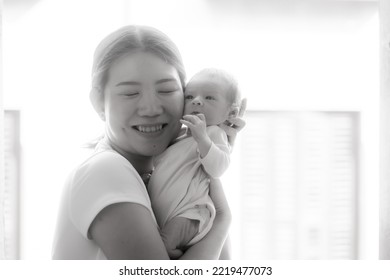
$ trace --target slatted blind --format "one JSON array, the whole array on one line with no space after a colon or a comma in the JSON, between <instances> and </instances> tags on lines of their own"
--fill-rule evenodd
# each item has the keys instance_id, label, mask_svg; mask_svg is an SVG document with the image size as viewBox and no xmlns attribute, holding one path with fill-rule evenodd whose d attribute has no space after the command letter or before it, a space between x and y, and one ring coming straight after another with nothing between
<instances>
[{"instance_id":1,"label":"slatted blind","mask_svg":"<svg viewBox=\"0 0 390 280\"><path fill-rule=\"evenodd\" d=\"M20 191L20 129L19 131L20 124L19 111L14 110L10 111L6 110L4 117L4 171L5 171L3 199L4 223L4 253L6 259L20 259L19 246L20 241L19 238L20 234L19 225L20 220L19 217L20 201L19 203Z\"/></svg>"},{"instance_id":2,"label":"slatted blind","mask_svg":"<svg viewBox=\"0 0 390 280\"><path fill-rule=\"evenodd\" d=\"M241 259L357 259L357 221L358 168L359 116L357 112L247 112L246 117L247 125L240 135L241 141L241 246Z\"/></svg>"},{"instance_id":3,"label":"slatted blind","mask_svg":"<svg viewBox=\"0 0 390 280\"><path fill-rule=\"evenodd\" d=\"M4 225L3 204L4 180L4 152L3 143L4 135L3 137L4 127L4 119L3 98L3 61L2 52L3 54L2 45L2 33L3 27L2 23L3 15L3 8L2 1L0 0L0 260L5 258L4 251Z\"/></svg>"}]
</instances>

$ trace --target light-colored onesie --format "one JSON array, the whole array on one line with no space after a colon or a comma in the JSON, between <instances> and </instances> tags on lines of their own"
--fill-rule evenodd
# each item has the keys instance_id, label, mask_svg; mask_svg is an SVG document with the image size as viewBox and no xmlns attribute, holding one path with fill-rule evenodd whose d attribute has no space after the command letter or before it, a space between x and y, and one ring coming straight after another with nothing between
<instances>
[{"instance_id":1,"label":"light-colored onesie","mask_svg":"<svg viewBox=\"0 0 390 280\"><path fill-rule=\"evenodd\" d=\"M210 177L215 178L220 177L227 168L230 161L230 148L226 134L222 129L217 126L207 126L206 131L212 142L211 148L204 158L200 158L197 143L192 136L188 136L173 144L164 152L155 159L155 169L149 182L148 189L154 212L160 228L163 228L165 224L173 218L178 216L196 220L199 220L199 233L192 239L188 245L191 245L199 241L210 229L215 216L215 208L209 194L209 189Z\"/></svg>"}]
</instances>

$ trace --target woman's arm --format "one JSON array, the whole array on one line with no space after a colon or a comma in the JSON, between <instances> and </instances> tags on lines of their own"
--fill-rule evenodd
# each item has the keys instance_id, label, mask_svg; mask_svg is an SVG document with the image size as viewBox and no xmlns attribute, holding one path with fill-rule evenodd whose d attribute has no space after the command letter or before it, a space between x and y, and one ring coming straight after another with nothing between
<instances>
[{"instance_id":1,"label":"woman's arm","mask_svg":"<svg viewBox=\"0 0 390 280\"><path fill-rule=\"evenodd\" d=\"M119 203L108 206L100 212L91 224L89 232L92 238L102 250L108 259L169 259L166 249L158 231L156 224L147 208L139 204L126 202L124 203ZM215 205L216 211L216 217L209 233L199 242L188 249L180 259L218 259L226 238L231 219L231 214L219 180L212 180L210 186L210 195Z\"/></svg>"},{"instance_id":2,"label":"woman's arm","mask_svg":"<svg viewBox=\"0 0 390 280\"><path fill-rule=\"evenodd\" d=\"M141 260L154 259L169 259L168 255L155 223L148 209L140 204L126 202L111 205L103 209L94 220L90 227L89 231L93 239L102 250L108 259L137 259Z\"/></svg>"},{"instance_id":3,"label":"woman's arm","mask_svg":"<svg viewBox=\"0 0 390 280\"><path fill-rule=\"evenodd\" d=\"M219 260L230 260L232 259L231 254L232 249L231 248L231 242L229 236L226 239L220 254Z\"/></svg>"},{"instance_id":4,"label":"woman's arm","mask_svg":"<svg viewBox=\"0 0 390 280\"><path fill-rule=\"evenodd\" d=\"M212 179L210 183L210 196L214 203L216 210L216 216L211 229L202 240L190 247L180 259L211 259L215 260L219 259L221 252L228 234L228 230L230 225L231 219L231 213L224 193L222 187L220 180L216 179Z\"/></svg>"}]
</instances>

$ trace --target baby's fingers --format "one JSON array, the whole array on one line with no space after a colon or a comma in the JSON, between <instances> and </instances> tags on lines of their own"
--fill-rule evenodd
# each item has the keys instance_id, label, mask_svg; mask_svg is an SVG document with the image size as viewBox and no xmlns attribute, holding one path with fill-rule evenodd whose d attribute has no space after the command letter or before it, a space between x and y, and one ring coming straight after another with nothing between
<instances>
[{"instance_id":1,"label":"baby's fingers","mask_svg":"<svg viewBox=\"0 0 390 280\"><path fill-rule=\"evenodd\" d=\"M179 121L186 126L190 128L194 127L192 126L194 125L190 122L186 120L182 119Z\"/></svg>"},{"instance_id":2,"label":"baby's fingers","mask_svg":"<svg viewBox=\"0 0 390 280\"><path fill-rule=\"evenodd\" d=\"M199 114L195 115L202 121L205 122L206 121L205 116L204 114Z\"/></svg>"},{"instance_id":3,"label":"baby's fingers","mask_svg":"<svg viewBox=\"0 0 390 280\"><path fill-rule=\"evenodd\" d=\"M197 115L185 115L181 118L183 119L190 122L194 124L198 123L201 119L201 117L202 115L204 119L204 115L203 114L199 114Z\"/></svg>"}]
</instances>

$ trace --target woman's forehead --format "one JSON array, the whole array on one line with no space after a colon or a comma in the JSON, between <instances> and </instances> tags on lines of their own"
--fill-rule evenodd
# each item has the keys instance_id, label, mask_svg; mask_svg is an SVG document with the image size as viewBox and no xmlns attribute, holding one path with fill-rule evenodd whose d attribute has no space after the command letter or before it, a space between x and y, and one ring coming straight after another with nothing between
<instances>
[{"instance_id":1,"label":"woman's forehead","mask_svg":"<svg viewBox=\"0 0 390 280\"><path fill-rule=\"evenodd\" d=\"M132 80L142 83L143 82L150 82L165 79L165 80L180 81L178 73L175 67L169 64L155 54L139 51L123 55L122 57L117 59L108 70L109 78L112 82L116 83L121 81Z\"/></svg>"}]
</instances>

